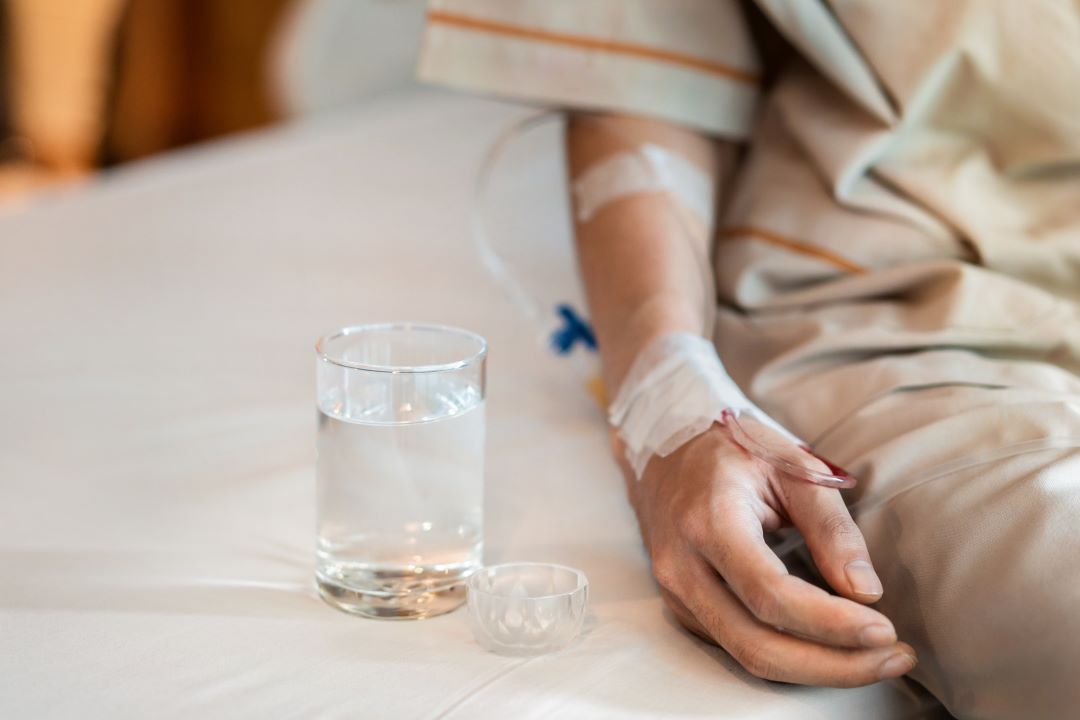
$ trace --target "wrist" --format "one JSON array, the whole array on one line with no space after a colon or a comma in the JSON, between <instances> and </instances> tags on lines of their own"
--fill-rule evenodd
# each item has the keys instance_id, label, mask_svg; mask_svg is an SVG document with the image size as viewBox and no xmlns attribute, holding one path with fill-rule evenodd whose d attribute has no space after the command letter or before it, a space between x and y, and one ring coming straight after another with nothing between
<instances>
[{"instance_id":1,"label":"wrist","mask_svg":"<svg viewBox=\"0 0 1080 720\"><path fill-rule=\"evenodd\" d=\"M628 463L639 479L651 457L668 455L718 422L747 413L753 415L796 444L801 442L757 408L727 373L712 343L699 335L687 332L674 332L657 336L638 354L609 409L609 422L618 432L625 449Z\"/></svg>"},{"instance_id":2,"label":"wrist","mask_svg":"<svg viewBox=\"0 0 1080 720\"><path fill-rule=\"evenodd\" d=\"M701 313L683 298L657 294L638 304L616 324L618 331L601 338L600 344L604 366L605 384L611 397L616 397L636 360L641 357L643 352L661 337L678 334L699 335L702 327Z\"/></svg>"}]
</instances>

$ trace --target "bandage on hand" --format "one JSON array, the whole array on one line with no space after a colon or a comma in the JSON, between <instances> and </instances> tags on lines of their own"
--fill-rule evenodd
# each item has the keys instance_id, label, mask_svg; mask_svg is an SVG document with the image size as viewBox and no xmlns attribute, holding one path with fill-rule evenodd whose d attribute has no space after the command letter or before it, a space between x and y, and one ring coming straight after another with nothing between
<instances>
[{"instance_id":1,"label":"bandage on hand","mask_svg":"<svg viewBox=\"0 0 1080 720\"><path fill-rule=\"evenodd\" d=\"M830 487L845 488L855 485L854 477L812 452L809 446L754 405L728 375L711 341L689 333L671 333L655 339L638 355L609 410L609 421L617 430L625 448L626 459L638 480L653 455L664 457L707 430L718 422L746 452L767 463L783 475Z\"/></svg>"}]
</instances>

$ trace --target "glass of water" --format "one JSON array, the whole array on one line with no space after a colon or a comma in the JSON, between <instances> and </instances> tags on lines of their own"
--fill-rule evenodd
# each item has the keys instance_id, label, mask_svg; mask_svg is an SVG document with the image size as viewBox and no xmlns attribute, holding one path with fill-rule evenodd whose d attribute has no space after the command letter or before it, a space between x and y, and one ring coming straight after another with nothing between
<instances>
[{"instance_id":1,"label":"glass of water","mask_svg":"<svg viewBox=\"0 0 1080 720\"><path fill-rule=\"evenodd\" d=\"M482 565L482 517L485 417L484 413L486 341L477 334L449 327L414 324L380 324L348 327L323 337L317 342L317 445L318 527L316 577L321 594L329 603L345 611L376 618L423 618L451 611L464 602L466 578Z\"/></svg>"}]
</instances>

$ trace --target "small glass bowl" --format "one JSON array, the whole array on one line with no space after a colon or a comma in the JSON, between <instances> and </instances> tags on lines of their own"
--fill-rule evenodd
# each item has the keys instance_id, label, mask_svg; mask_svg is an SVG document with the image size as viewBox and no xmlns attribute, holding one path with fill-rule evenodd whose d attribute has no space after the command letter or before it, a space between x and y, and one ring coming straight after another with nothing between
<instances>
[{"instance_id":1,"label":"small glass bowl","mask_svg":"<svg viewBox=\"0 0 1080 720\"><path fill-rule=\"evenodd\" d=\"M507 655L536 655L554 651L569 645L580 632L584 622L588 591L588 582L584 572L562 565L526 562L505 564L485 567L472 574L467 581L468 612L474 635L480 645L494 652Z\"/></svg>"}]
</instances>

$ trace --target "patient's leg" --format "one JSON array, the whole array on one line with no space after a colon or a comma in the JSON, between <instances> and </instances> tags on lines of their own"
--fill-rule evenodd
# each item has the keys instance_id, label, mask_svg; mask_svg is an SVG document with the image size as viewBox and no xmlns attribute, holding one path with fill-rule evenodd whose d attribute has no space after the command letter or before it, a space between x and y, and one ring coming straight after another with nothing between
<instances>
[{"instance_id":1,"label":"patient's leg","mask_svg":"<svg viewBox=\"0 0 1080 720\"><path fill-rule=\"evenodd\" d=\"M886 591L878 607L895 622L900 636L916 648L921 662L913 674L959 718L1002 719L1076 717L1080 703L1080 589L1080 449L1068 449L1069 439L1080 446L1080 411L1048 393L1018 390L998 391L956 387L898 394L861 412L849 441L868 449L850 467L864 482L856 514Z\"/></svg>"}]
</instances>

